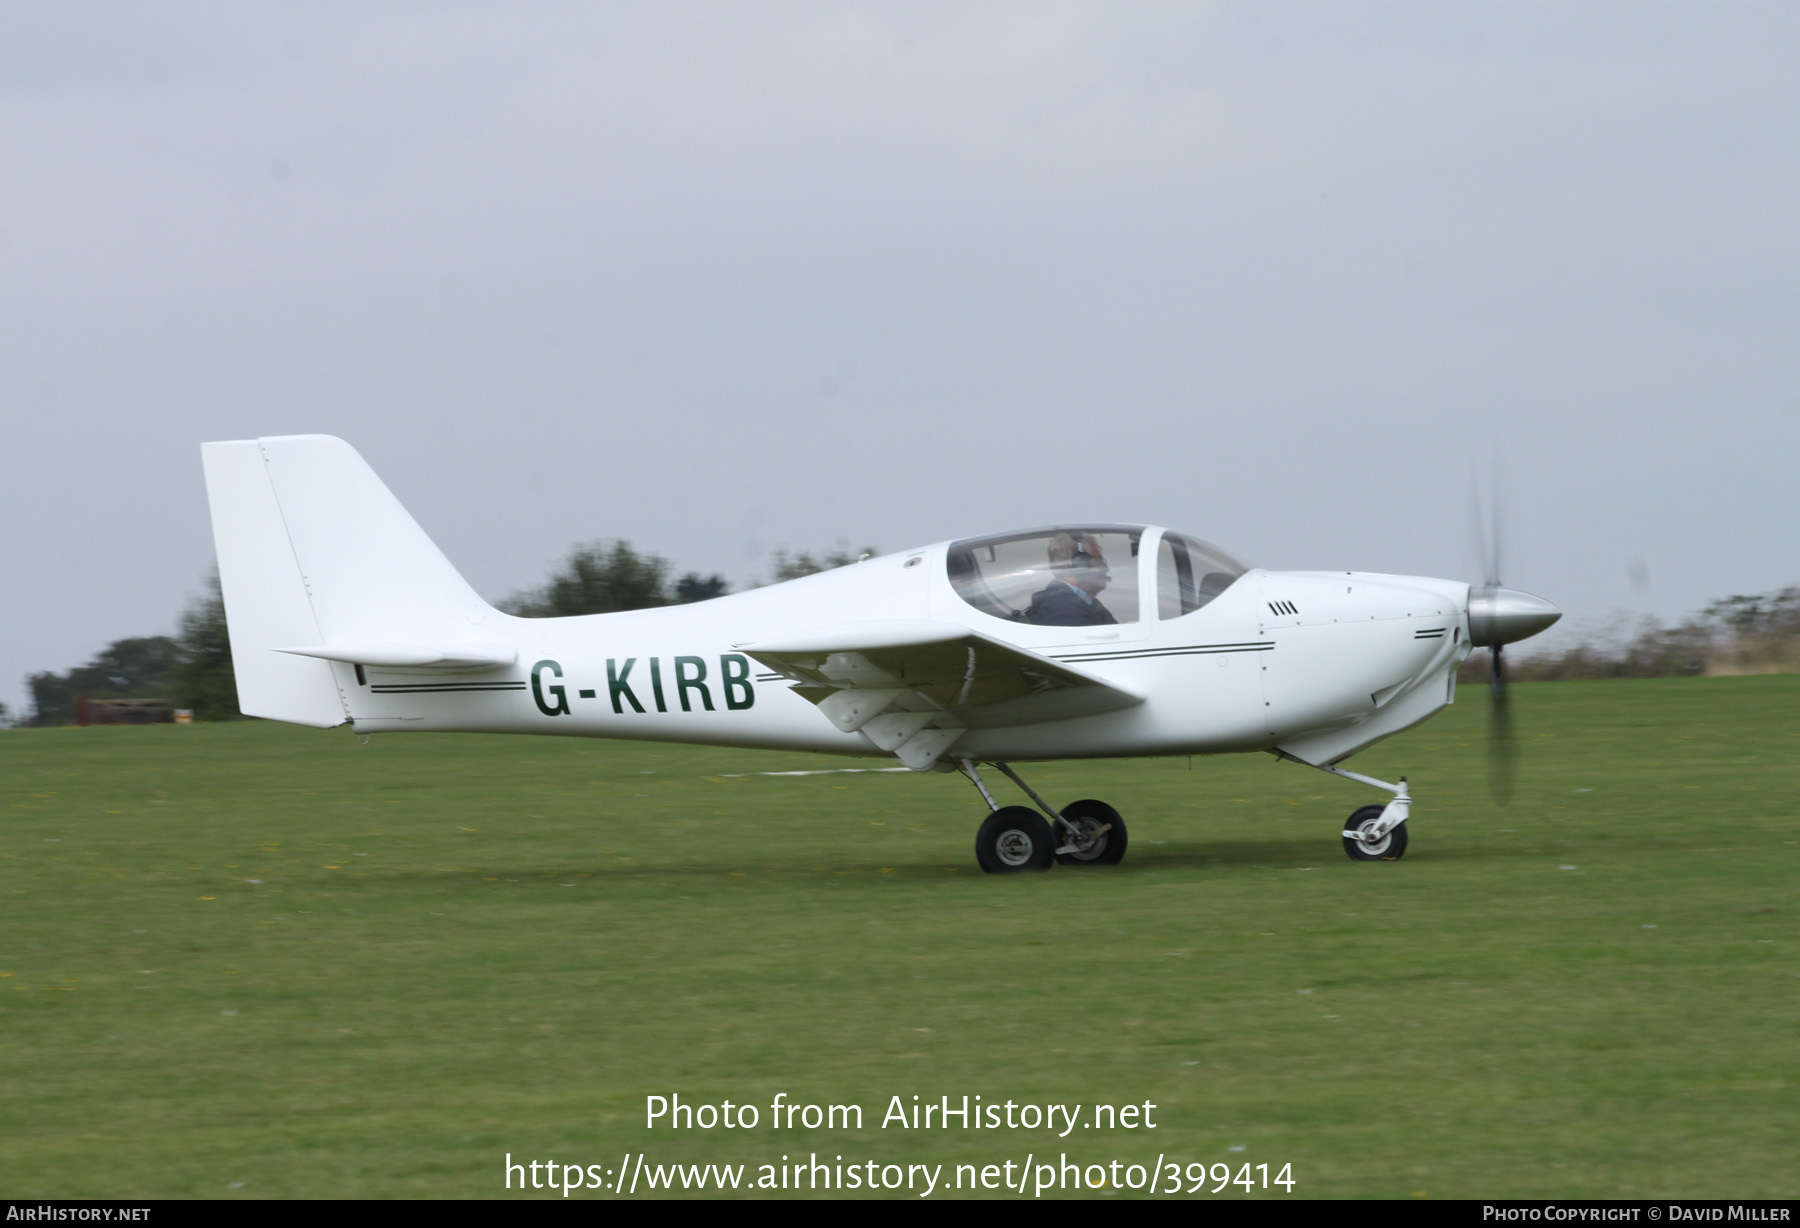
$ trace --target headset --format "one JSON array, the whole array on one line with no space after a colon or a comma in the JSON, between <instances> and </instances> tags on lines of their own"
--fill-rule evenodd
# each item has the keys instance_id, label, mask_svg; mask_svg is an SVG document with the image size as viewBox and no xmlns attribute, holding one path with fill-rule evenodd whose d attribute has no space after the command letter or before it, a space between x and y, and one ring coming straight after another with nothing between
<instances>
[{"instance_id":1,"label":"headset","mask_svg":"<svg viewBox=\"0 0 1800 1228\"><path fill-rule=\"evenodd\" d=\"M1071 556L1069 566L1071 570L1085 571L1093 569L1094 560L1092 555L1087 548L1085 535L1078 531L1070 534L1073 540L1074 552Z\"/></svg>"},{"instance_id":2,"label":"headset","mask_svg":"<svg viewBox=\"0 0 1800 1228\"><path fill-rule=\"evenodd\" d=\"M1093 571L1105 571L1104 567L1097 565L1094 554L1088 547L1085 533L1079 530L1063 530L1063 533L1071 538L1074 550L1063 569L1076 572Z\"/></svg>"}]
</instances>

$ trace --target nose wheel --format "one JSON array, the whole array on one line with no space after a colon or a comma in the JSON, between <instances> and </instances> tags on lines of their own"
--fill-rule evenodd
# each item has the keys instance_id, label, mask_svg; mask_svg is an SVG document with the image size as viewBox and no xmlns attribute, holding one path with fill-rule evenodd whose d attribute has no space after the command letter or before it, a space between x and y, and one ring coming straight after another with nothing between
<instances>
[{"instance_id":1,"label":"nose wheel","mask_svg":"<svg viewBox=\"0 0 1800 1228\"><path fill-rule=\"evenodd\" d=\"M1278 759L1291 761L1336 776L1381 789L1393 794L1393 800L1385 805L1372 805L1361 807L1350 815L1341 833L1345 852L1354 861L1395 861L1402 857L1407 846L1407 821L1410 814L1411 798L1406 776L1393 784L1343 768L1335 764L1313 764L1278 749L1273 752Z\"/></svg>"},{"instance_id":2,"label":"nose wheel","mask_svg":"<svg viewBox=\"0 0 1800 1228\"><path fill-rule=\"evenodd\" d=\"M1349 818L1342 836L1344 848L1348 856L1354 861L1392 861L1401 859L1407 846L1407 828L1403 822L1382 831L1383 816L1389 808L1385 805L1369 805L1358 809Z\"/></svg>"}]
</instances>

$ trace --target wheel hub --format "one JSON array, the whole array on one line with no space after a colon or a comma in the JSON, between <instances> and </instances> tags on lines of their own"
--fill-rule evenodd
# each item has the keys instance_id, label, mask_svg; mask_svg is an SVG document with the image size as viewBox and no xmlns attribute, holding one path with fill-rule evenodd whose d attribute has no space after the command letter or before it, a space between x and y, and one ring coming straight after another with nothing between
<instances>
[{"instance_id":1,"label":"wheel hub","mask_svg":"<svg viewBox=\"0 0 1800 1228\"><path fill-rule=\"evenodd\" d=\"M1001 860L1010 866L1023 866L1031 860L1033 849L1032 841L1026 833L1014 829L1001 834L995 845L996 851Z\"/></svg>"},{"instance_id":2,"label":"wheel hub","mask_svg":"<svg viewBox=\"0 0 1800 1228\"><path fill-rule=\"evenodd\" d=\"M1076 825L1073 840L1080 855L1092 854L1104 848L1105 836L1110 829L1110 824L1104 825L1093 819L1082 819Z\"/></svg>"},{"instance_id":3,"label":"wheel hub","mask_svg":"<svg viewBox=\"0 0 1800 1228\"><path fill-rule=\"evenodd\" d=\"M1377 835L1376 830L1380 820L1372 820L1361 825L1358 830L1359 837L1365 848L1372 854L1380 854L1386 850L1390 842L1389 834L1384 832Z\"/></svg>"}]
</instances>

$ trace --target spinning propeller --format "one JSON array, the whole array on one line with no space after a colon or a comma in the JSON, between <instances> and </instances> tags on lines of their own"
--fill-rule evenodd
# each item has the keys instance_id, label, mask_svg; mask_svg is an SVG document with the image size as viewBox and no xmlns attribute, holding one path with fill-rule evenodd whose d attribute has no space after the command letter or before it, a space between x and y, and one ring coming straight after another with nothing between
<instances>
[{"instance_id":1,"label":"spinning propeller","mask_svg":"<svg viewBox=\"0 0 1800 1228\"><path fill-rule=\"evenodd\" d=\"M1516 778L1518 757L1509 705L1503 646L1535 635L1561 619L1561 610L1533 594L1501 587L1499 502L1496 481L1490 515L1484 520L1477 495L1475 514L1479 548L1483 557L1484 583L1470 588L1468 610L1471 645L1490 649L1490 690L1491 712L1488 754L1490 790L1495 800L1503 806L1510 803Z\"/></svg>"}]
</instances>

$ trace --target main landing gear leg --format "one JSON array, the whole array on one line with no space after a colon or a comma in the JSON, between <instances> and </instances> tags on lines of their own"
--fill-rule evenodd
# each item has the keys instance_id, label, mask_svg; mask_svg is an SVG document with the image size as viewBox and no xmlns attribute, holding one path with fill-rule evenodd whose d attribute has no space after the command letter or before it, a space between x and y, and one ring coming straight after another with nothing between
<instances>
[{"instance_id":1,"label":"main landing gear leg","mask_svg":"<svg viewBox=\"0 0 1800 1228\"><path fill-rule=\"evenodd\" d=\"M1393 793L1394 799L1385 805L1363 806L1351 814L1341 835L1346 853L1354 861L1395 861L1403 856L1407 846L1407 829L1405 825L1410 809L1410 796L1406 778L1402 777L1396 785L1332 765L1310 764L1278 750L1278 757Z\"/></svg>"},{"instance_id":2,"label":"main landing gear leg","mask_svg":"<svg viewBox=\"0 0 1800 1228\"><path fill-rule=\"evenodd\" d=\"M1090 798L1074 802L1059 811L1052 807L1003 762L991 763L1031 798L1050 822L1026 806L1000 807L971 759L958 760L961 770L979 790L992 811L977 833L976 850L979 864L987 873L1007 873L1030 869L1045 869L1058 862L1069 865L1116 864L1125 854L1127 837L1124 823L1114 808Z\"/></svg>"}]
</instances>

